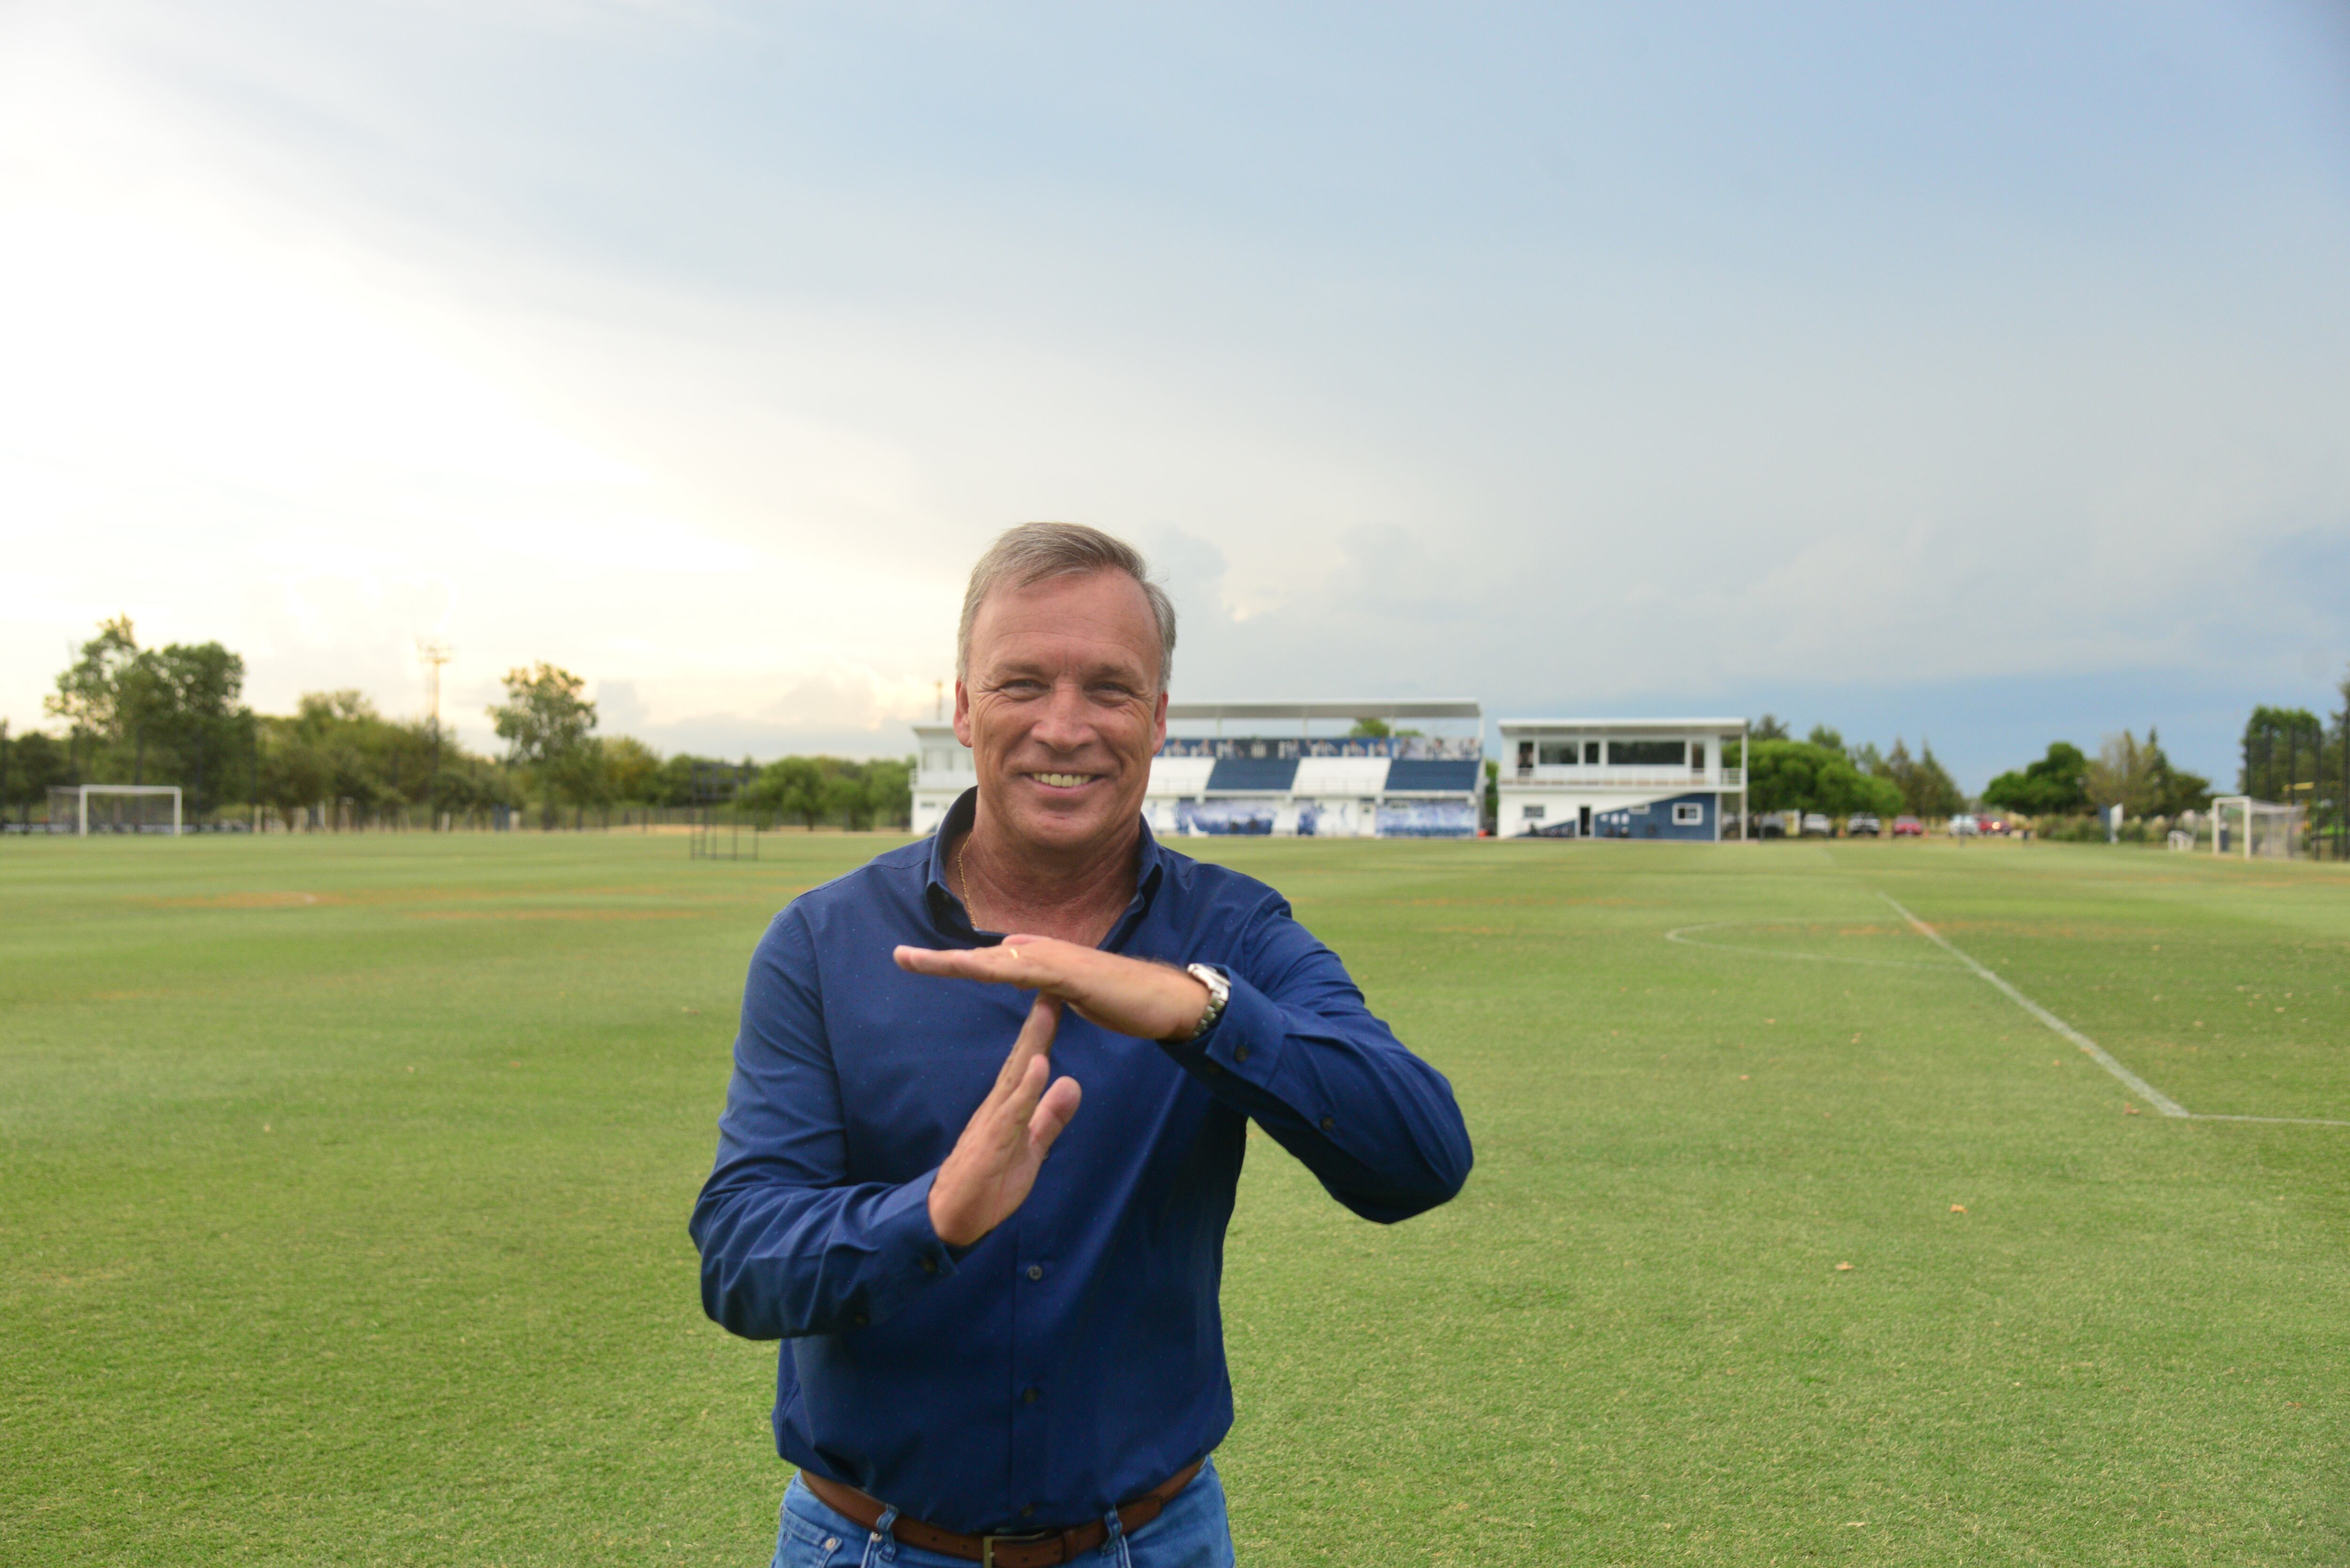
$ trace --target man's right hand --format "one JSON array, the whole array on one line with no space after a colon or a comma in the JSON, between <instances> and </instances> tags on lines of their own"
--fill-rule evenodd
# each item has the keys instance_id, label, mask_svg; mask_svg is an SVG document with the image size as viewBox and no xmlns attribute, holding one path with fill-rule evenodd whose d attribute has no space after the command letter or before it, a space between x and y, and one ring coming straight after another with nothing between
<instances>
[{"instance_id":1,"label":"man's right hand","mask_svg":"<svg viewBox=\"0 0 2350 1568\"><path fill-rule=\"evenodd\" d=\"M928 1212L936 1235L952 1248L971 1247L1016 1210L1029 1193L1047 1151L1078 1110L1081 1085L1067 1076L1050 1082L1050 1052L1062 1002L1040 993L990 1094L969 1120L957 1144L935 1177L928 1197Z\"/></svg>"}]
</instances>

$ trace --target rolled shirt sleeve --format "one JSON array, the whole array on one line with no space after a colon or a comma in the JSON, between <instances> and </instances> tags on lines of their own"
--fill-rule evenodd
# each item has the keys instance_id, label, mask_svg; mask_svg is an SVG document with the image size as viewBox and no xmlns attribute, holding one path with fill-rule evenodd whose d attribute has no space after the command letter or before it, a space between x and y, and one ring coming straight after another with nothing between
<instances>
[{"instance_id":1,"label":"rolled shirt sleeve","mask_svg":"<svg viewBox=\"0 0 2350 1568\"><path fill-rule=\"evenodd\" d=\"M1285 902L1274 898L1253 912L1238 949L1240 963L1216 965L1231 981L1231 1000L1214 1027L1195 1041L1164 1045L1222 1101L1250 1116L1308 1168L1338 1201L1365 1219L1393 1223L1443 1203L1460 1192L1473 1161L1467 1128L1447 1079L1404 1046L1387 1024L1371 1013L1337 956L1296 922Z\"/></svg>"},{"instance_id":2,"label":"rolled shirt sleeve","mask_svg":"<svg viewBox=\"0 0 2350 1568\"><path fill-rule=\"evenodd\" d=\"M702 1256L701 1292L707 1314L734 1334L756 1340L838 1332L881 1320L956 1268L954 1258L931 1225L927 1199L935 1169L903 1183L858 1182L849 1171L839 1086L824 1026L812 945L803 919L788 909L771 924L751 967L715 1165L688 1226Z\"/></svg>"}]
</instances>

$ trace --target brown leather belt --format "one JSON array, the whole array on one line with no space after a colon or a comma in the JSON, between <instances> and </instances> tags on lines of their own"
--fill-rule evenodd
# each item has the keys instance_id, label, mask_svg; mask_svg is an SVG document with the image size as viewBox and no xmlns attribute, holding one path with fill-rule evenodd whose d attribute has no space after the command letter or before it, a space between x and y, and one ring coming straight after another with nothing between
<instances>
[{"instance_id":1,"label":"brown leather belt","mask_svg":"<svg viewBox=\"0 0 2350 1568\"><path fill-rule=\"evenodd\" d=\"M1107 1538L1107 1525L1098 1519L1071 1529L1012 1534L973 1535L944 1529L901 1516L893 1521L891 1533L899 1542L920 1549L983 1564L984 1568L1056 1568L1100 1547ZM858 1490L802 1469L799 1480L824 1504L871 1532L888 1511L882 1503ZM1116 1512L1123 1532L1130 1533L1149 1523L1196 1477L1204 1461L1195 1461L1149 1492L1120 1506Z\"/></svg>"}]
</instances>

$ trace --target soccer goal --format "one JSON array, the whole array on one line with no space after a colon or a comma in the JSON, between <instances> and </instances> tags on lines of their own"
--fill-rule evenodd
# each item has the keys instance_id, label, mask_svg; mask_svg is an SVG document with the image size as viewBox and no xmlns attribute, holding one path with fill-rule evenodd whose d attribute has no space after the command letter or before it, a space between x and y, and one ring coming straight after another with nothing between
<instances>
[{"instance_id":1,"label":"soccer goal","mask_svg":"<svg viewBox=\"0 0 2350 1568\"><path fill-rule=\"evenodd\" d=\"M52 834L146 833L178 835L182 831L182 792L179 786L86 784L78 786L50 786L48 793L48 829Z\"/></svg>"},{"instance_id":2,"label":"soccer goal","mask_svg":"<svg viewBox=\"0 0 2350 1568\"><path fill-rule=\"evenodd\" d=\"M2219 797L2212 803L2213 850L2215 855L2237 854L2243 857L2290 858L2301 852L2307 807L2264 801L2243 795Z\"/></svg>"}]
</instances>

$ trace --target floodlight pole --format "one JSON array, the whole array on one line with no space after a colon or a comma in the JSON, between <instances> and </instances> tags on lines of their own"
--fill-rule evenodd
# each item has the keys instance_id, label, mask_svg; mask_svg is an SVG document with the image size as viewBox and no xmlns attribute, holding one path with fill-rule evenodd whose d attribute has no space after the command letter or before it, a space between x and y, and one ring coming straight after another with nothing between
<instances>
[{"instance_id":1,"label":"floodlight pole","mask_svg":"<svg viewBox=\"0 0 2350 1568\"><path fill-rule=\"evenodd\" d=\"M444 640L419 639L418 653L427 667L428 701L432 744L430 774L427 783L428 809L431 815L431 829L438 829L437 783L441 762L441 731L439 714L442 668L453 658L453 650Z\"/></svg>"}]
</instances>

